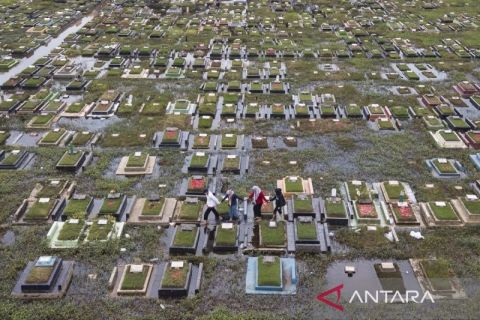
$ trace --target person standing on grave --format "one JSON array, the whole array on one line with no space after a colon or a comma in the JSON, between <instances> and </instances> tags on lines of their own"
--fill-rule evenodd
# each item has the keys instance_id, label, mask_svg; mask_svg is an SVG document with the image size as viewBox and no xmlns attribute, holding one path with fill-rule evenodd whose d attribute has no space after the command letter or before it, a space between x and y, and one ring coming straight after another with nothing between
<instances>
[{"instance_id":1,"label":"person standing on grave","mask_svg":"<svg viewBox=\"0 0 480 320\"><path fill-rule=\"evenodd\" d=\"M220 202L217 198L212 192L205 188L204 193L206 197L206 202L207 208L204 213L203 222L201 223L206 224L208 224L208 217L211 211L212 212L213 212L217 221L219 220L219 215L217 209L216 211L216 206L221 203Z\"/></svg>"},{"instance_id":2,"label":"person standing on grave","mask_svg":"<svg viewBox=\"0 0 480 320\"><path fill-rule=\"evenodd\" d=\"M268 200L273 201L275 201L275 207L273 211L272 221L277 219L276 218L278 212L279 218L281 218L282 212L282 208L286 205L286 201L281 189L282 188L275 188L274 193L276 194Z\"/></svg>"},{"instance_id":3,"label":"person standing on grave","mask_svg":"<svg viewBox=\"0 0 480 320\"><path fill-rule=\"evenodd\" d=\"M237 209L240 197L238 197L236 193L231 189L228 189L225 196L222 200L222 202L226 200L228 200L229 210L229 220L232 221L238 220L238 214Z\"/></svg>"},{"instance_id":4,"label":"person standing on grave","mask_svg":"<svg viewBox=\"0 0 480 320\"><path fill-rule=\"evenodd\" d=\"M254 205L253 208L255 220L261 220L261 209L263 204L268 202L268 200L265 196L262 190L257 186L253 186L249 195L248 199L252 201Z\"/></svg>"}]
</instances>

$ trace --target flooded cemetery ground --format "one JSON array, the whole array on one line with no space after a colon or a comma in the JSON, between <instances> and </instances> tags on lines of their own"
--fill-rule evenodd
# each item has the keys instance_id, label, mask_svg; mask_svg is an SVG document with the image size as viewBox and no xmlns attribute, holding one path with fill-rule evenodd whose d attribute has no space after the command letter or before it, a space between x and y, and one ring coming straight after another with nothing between
<instances>
[{"instance_id":1,"label":"flooded cemetery ground","mask_svg":"<svg viewBox=\"0 0 480 320\"><path fill-rule=\"evenodd\" d=\"M480 135L479 8L471 1L267 1L180 0L176 1L0 1L0 315L0 319L373 319L474 319L480 312ZM203 215L214 204L220 217Z\"/></svg>"}]
</instances>

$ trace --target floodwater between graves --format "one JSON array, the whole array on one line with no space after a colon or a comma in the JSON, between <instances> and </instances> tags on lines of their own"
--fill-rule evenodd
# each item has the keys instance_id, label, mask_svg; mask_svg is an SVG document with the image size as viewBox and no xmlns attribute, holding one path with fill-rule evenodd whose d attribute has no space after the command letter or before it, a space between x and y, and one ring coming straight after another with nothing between
<instances>
[{"instance_id":1,"label":"floodwater between graves","mask_svg":"<svg viewBox=\"0 0 480 320\"><path fill-rule=\"evenodd\" d=\"M13 231L9 230L10 231L6 231L3 235L1 239L1 243L6 246L8 246L12 245L15 241L16 237L15 238L15 234Z\"/></svg>"},{"instance_id":2,"label":"floodwater between graves","mask_svg":"<svg viewBox=\"0 0 480 320\"><path fill-rule=\"evenodd\" d=\"M382 290L382 285L374 268L374 265L386 261L376 260L369 260L359 259L361 260L349 261L339 261L330 265L327 270L326 278L329 288L342 283L344 287L343 291L349 296L351 296L355 290L374 292L377 290ZM416 290L420 293L422 291L414 272L408 260L388 260L388 262L394 262L397 266L402 276L403 284L406 290ZM345 271L345 266L351 266L355 267L355 272L350 278Z\"/></svg>"},{"instance_id":3,"label":"floodwater between graves","mask_svg":"<svg viewBox=\"0 0 480 320\"><path fill-rule=\"evenodd\" d=\"M28 67L32 65L39 59L45 57L49 54L56 48L60 46L66 37L80 30L82 27L93 19L93 15L90 15L83 18L76 23L72 25L66 29L55 38L49 41L47 44L40 47L36 50L34 52L31 56L21 59L18 64L7 72L3 73L0 73L0 85L2 85L6 82L11 78L17 75L22 71Z\"/></svg>"}]
</instances>

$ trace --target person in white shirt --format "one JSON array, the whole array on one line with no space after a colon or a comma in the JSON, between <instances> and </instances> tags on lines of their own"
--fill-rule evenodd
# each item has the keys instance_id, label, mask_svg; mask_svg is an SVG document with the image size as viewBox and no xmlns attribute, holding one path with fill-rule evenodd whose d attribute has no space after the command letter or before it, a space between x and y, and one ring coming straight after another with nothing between
<instances>
[{"instance_id":1,"label":"person in white shirt","mask_svg":"<svg viewBox=\"0 0 480 320\"><path fill-rule=\"evenodd\" d=\"M203 192L206 196L206 202L207 208L204 213L203 221L203 225L208 223L208 217L211 211L212 212L213 212L215 216L216 220L219 220L219 215L216 209L216 206L221 203L220 202L212 192L207 189Z\"/></svg>"}]
</instances>

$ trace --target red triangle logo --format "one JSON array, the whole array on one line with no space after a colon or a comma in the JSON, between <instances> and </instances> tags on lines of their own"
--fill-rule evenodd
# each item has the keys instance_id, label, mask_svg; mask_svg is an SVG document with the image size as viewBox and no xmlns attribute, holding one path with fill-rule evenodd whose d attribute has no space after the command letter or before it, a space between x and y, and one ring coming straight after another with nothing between
<instances>
[{"instance_id":1,"label":"red triangle logo","mask_svg":"<svg viewBox=\"0 0 480 320\"><path fill-rule=\"evenodd\" d=\"M343 289L344 285L342 284L335 287L324 292L319 294L316 298L320 301L339 311L343 311L345 309L339 304L341 297L341 290ZM334 302L326 298L328 296L333 293L336 293L336 302Z\"/></svg>"}]
</instances>

